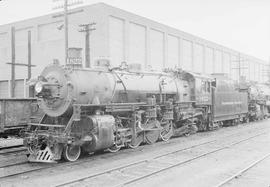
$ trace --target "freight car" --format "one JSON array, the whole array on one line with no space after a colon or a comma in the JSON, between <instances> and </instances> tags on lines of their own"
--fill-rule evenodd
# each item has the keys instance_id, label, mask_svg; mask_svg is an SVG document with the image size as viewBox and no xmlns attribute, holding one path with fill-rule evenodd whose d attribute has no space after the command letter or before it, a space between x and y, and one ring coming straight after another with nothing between
<instances>
[{"instance_id":1,"label":"freight car","mask_svg":"<svg viewBox=\"0 0 270 187\"><path fill-rule=\"evenodd\" d=\"M82 150L86 152L93 152L106 149L114 153L123 147L137 148L141 143L152 144L160 139L166 141L172 137L215 128L225 122L239 121L247 116L247 93L245 94L229 88L230 84L225 78L206 76L181 70L167 70L163 72L144 72L134 66L124 64L120 67L110 69L108 65L90 69L74 68L53 64L45 68L35 85L35 90L39 99L39 105L45 114L39 123L30 123L24 135L24 145L28 147L30 161L41 162L53 162L63 158L68 161L74 161L78 159Z\"/></svg>"},{"instance_id":2,"label":"freight car","mask_svg":"<svg viewBox=\"0 0 270 187\"><path fill-rule=\"evenodd\" d=\"M18 135L19 131L25 127L28 123L32 121L36 121L42 116L42 112L39 108L37 101L35 98L5 98L7 99L1 98L0 101L0 137L6 137L9 135Z\"/></svg>"}]
</instances>

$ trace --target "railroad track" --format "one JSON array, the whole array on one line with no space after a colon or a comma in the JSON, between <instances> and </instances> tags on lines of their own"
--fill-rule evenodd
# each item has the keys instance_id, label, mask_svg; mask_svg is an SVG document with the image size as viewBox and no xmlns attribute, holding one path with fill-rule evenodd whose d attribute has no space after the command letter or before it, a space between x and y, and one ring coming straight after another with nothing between
<instances>
[{"instance_id":1,"label":"railroad track","mask_svg":"<svg viewBox=\"0 0 270 187\"><path fill-rule=\"evenodd\" d=\"M249 170L251 169L266 159L270 157L270 153L267 153L267 154L256 160L249 165L243 169L232 175L221 182L214 187L221 187L227 184L233 180L237 178L245 173Z\"/></svg>"},{"instance_id":2,"label":"railroad track","mask_svg":"<svg viewBox=\"0 0 270 187\"><path fill-rule=\"evenodd\" d=\"M5 168L17 165L21 165L23 163L27 163L27 156L26 158L27 153L27 149L25 147L19 146L15 146L7 149L4 149L0 150L0 170ZM0 175L1 177L1 173Z\"/></svg>"},{"instance_id":3,"label":"railroad track","mask_svg":"<svg viewBox=\"0 0 270 187\"><path fill-rule=\"evenodd\" d=\"M102 186L104 181L111 186L117 187L130 185L154 175L160 173L178 166L186 164L206 156L212 154L239 144L247 141L262 135L269 133L270 132L264 132L228 144L204 153L195 156L181 161L177 161L177 159L173 159L173 162L169 162L165 160L172 160L171 156L177 153L187 150L191 150L197 147L204 145L211 143L210 142L202 144L198 146L194 146L184 149L174 151L148 159L141 160L128 164L120 166L101 172L97 173L68 182L56 185L57 187L68 186L85 185L89 184L89 180L91 180L91 185L93 184L97 186ZM115 185L115 178L122 178L122 180L118 180ZM99 180L101 180L101 184L99 184ZM119 183L117 182L122 181Z\"/></svg>"},{"instance_id":4,"label":"railroad track","mask_svg":"<svg viewBox=\"0 0 270 187\"><path fill-rule=\"evenodd\" d=\"M7 155L15 153L23 152L27 151L27 148L23 146L13 146L8 148L2 149L0 151L0 155Z\"/></svg>"},{"instance_id":5,"label":"railroad track","mask_svg":"<svg viewBox=\"0 0 270 187\"><path fill-rule=\"evenodd\" d=\"M5 150L12 148L22 147L23 146L23 142L22 138L14 137L11 137L7 138L0 138L0 151Z\"/></svg>"},{"instance_id":6,"label":"railroad track","mask_svg":"<svg viewBox=\"0 0 270 187\"><path fill-rule=\"evenodd\" d=\"M6 173L0 176L0 180L3 179L8 179L6 178L21 176L33 173L42 170L53 168L58 168L70 166L80 165L84 163L85 162L94 161L99 159L103 159L110 158L113 156L117 155L117 153L109 153L108 154L100 155L96 155L89 157L83 158L76 162L61 162L57 164L47 164L31 163L25 162L17 163L13 163L7 164L1 167L0 165L0 169L5 169ZM238 137L239 135L243 133L244 132L238 132L236 133L230 134L222 137L201 143L195 144L194 145L183 148L169 152L165 154L160 155L153 158L151 159L157 159L166 156L170 155L187 150L213 143L219 140L225 139L229 137L236 136ZM145 159L147 160L142 160L126 165L108 170L104 172L95 174L79 180L83 180L90 177L91 178L96 177L102 174L103 173L109 173L118 170L123 169L126 167L130 167L149 161L149 159ZM248 138L248 139L261 135L265 134L265 132L264 133L260 133ZM121 152L118 153L119 154L124 155L125 153ZM130 152L126 152L128 153L132 152L132 150L130 150ZM241 141L246 141L246 139L245 139ZM265 131L265 129L261 130Z\"/></svg>"},{"instance_id":7,"label":"railroad track","mask_svg":"<svg viewBox=\"0 0 270 187\"><path fill-rule=\"evenodd\" d=\"M16 163L14 163L2 166L0 169L15 171L9 174L0 175L0 179L2 179L10 177L14 177L19 175L23 175L38 171L45 169L48 169L54 167L71 166L78 165L90 160L89 158L85 158L75 162L62 162L55 164L41 164L37 163L31 164L28 162ZM177 150L178 152L183 151L187 149L198 147L203 145L215 142L217 140L214 140L210 141L194 145L190 147L181 149L182 150ZM18 171L21 169L17 167L20 166L24 166L28 168L30 169L26 170L28 171ZM92 160L98 159L98 155ZM29 168L29 164L32 166ZM25 170L25 168L22 168L22 170ZM175 152L177 151L172 151ZM132 165L131 163L130 165Z\"/></svg>"},{"instance_id":8,"label":"railroad track","mask_svg":"<svg viewBox=\"0 0 270 187\"><path fill-rule=\"evenodd\" d=\"M12 149L16 148L14 149L23 147L23 145L14 145L10 146L0 147L0 155L3 151L4 152L8 150Z\"/></svg>"}]
</instances>

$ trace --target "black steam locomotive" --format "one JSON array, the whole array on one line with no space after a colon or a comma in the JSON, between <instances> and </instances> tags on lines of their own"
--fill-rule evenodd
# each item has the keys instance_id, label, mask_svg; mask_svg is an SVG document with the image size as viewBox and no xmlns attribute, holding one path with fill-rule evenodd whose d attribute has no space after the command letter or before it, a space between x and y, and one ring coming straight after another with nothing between
<instances>
[{"instance_id":1,"label":"black steam locomotive","mask_svg":"<svg viewBox=\"0 0 270 187\"><path fill-rule=\"evenodd\" d=\"M247 88L248 88L247 93L248 91L248 100L249 116L249 120L252 121L261 120L269 117L270 109L270 89L269 85L265 84L260 84L252 82L246 82L242 84L242 87Z\"/></svg>"},{"instance_id":2,"label":"black steam locomotive","mask_svg":"<svg viewBox=\"0 0 270 187\"><path fill-rule=\"evenodd\" d=\"M210 130L225 125L236 124L242 121L248 121L249 114L248 109L248 92L235 88L230 80L223 75L208 76L185 71L180 69L174 70L168 69L162 72L143 71L137 66L124 64L117 68L109 68L109 66L99 66L95 68L85 69L53 64L46 67L35 84L35 90L37 94L39 105L45 114L39 123L29 123L25 133L24 142L30 153L29 160L40 162L53 162L61 159L62 157L68 161L74 161L78 159L82 151L89 152L95 152L101 150L107 150L114 153L123 147L137 148L142 143L152 144L159 140L167 141L173 136L189 135L198 131Z\"/></svg>"}]
</instances>

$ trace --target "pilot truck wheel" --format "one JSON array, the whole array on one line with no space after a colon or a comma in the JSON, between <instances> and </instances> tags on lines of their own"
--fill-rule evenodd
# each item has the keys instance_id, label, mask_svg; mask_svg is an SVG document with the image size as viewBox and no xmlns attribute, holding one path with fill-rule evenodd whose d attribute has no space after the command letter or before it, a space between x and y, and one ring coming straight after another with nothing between
<instances>
[{"instance_id":1,"label":"pilot truck wheel","mask_svg":"<svg viewBox=\"0 0 270 187\"><path fill-rule=\"evenodd\" d=\"M77 145L68 145L64 147L63 154L63 158L67 161L73 162L77 160L80 157L81 153L81 147Z\"/></svg>"}]
</instances>

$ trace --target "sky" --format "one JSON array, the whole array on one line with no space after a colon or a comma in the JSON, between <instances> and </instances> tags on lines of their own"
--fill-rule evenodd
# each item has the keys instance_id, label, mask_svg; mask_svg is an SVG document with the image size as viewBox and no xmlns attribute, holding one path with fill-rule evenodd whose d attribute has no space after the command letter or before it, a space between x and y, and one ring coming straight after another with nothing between
<instances>
[{"instance_id":1,"label":"sky","mask_svg":"<svg viewBox=\"0 0 270 187\"><path fill-rule=\"evenodd\" d=\"M214 42L264 60L269 61L270 53L270 0L165 0L103 0L103 2L108 4L156 21ZM52 8L59 4L59 2L53 3L52 0L0 0L0 25L55 12ZM85 0L81 6L101 2L96 0Z\"/></svg>"}]
</instances>

